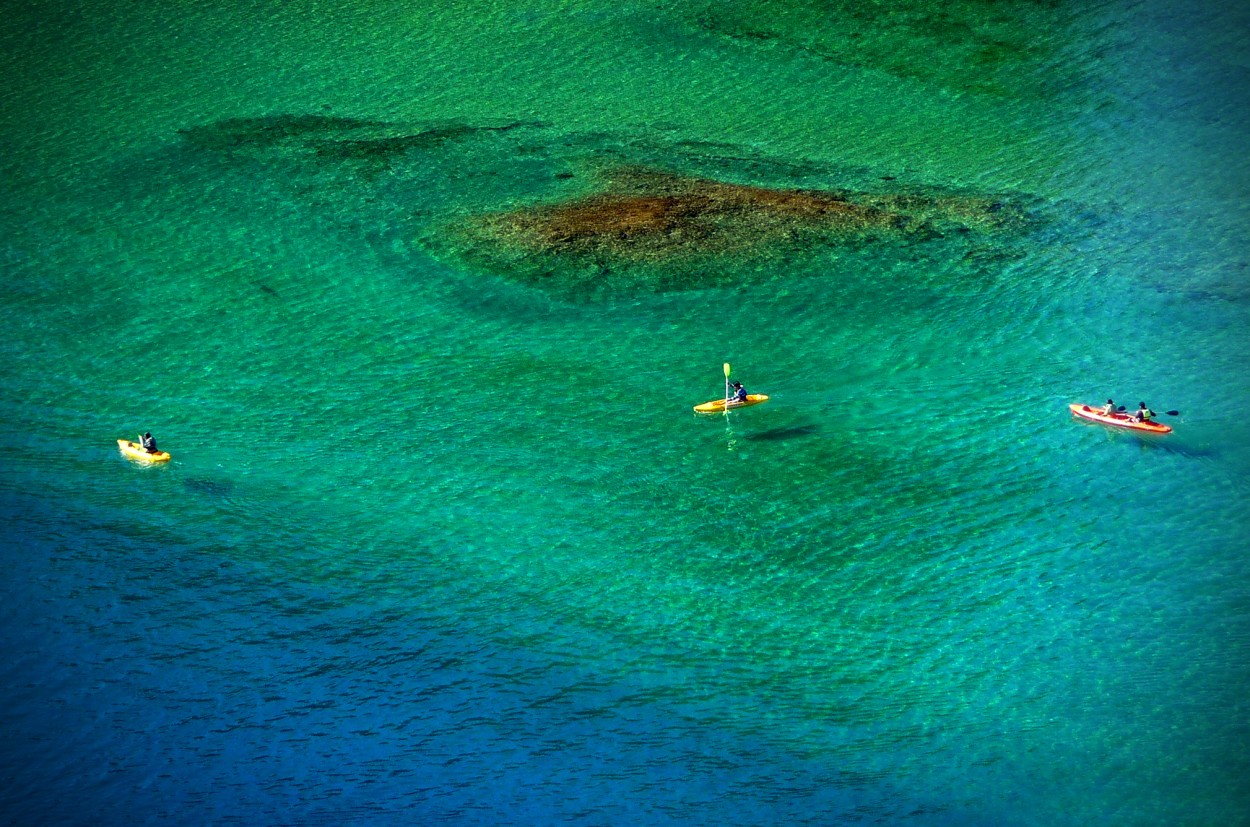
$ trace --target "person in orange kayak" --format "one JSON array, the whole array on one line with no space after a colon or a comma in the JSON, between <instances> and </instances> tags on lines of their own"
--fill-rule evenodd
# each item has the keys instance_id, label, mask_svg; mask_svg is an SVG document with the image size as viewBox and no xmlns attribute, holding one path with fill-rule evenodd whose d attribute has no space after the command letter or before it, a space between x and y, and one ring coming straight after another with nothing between
<instances>
[{"instance_id":1,"label":"person in orange kayak","mask_svg":"<svg viewBox=\"0 0 1250 827\"><path fill-rule=\"evenodd\" d=\"M747 392L740 382L736 381L732 383L733 390L734 389L729 401L732 403L742 403L747 401Z\"/></svg>"},{"instance_id":2,"label":"person in orange kayak","mask_svg":"<svg viewBox=\"0 0 1250 827\"><path fill-rule=\"evenodd\" d=\"M1113 400L1109 398L1106 404L1099 413L1105 416L1109 416L1116 412L1116 406Z\"/></svg>"},{"instance_id":3,"label":"person in orange kayak","mask_svg":"<svg viewBox=\"0 0 1250 827\"><path fill-rule=\"evenodd\" d=\"M1147 422L1156 416L1155 412L1147 407L1145 401L1139 402L1139 409L1131 415L1134 422Z\"/></svg>"},{"instance_id":4,"label":"person in orange kayak","mask_svg":"<svg viewBox=\"0 0 1250 827\"><path fill-rule=\"evenodd\" d=\"M145 432L140 438L140 445L146 452L154 454L158 452L156 441L152 436L150 432Z\"/></svg>"}]
</instances>

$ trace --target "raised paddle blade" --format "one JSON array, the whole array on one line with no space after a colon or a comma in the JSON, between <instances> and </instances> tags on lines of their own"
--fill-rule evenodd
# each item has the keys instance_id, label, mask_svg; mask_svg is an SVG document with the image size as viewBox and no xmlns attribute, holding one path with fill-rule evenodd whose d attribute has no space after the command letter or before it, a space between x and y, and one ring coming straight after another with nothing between
<instances>
[{"instance_id":1,"label":"raised paddle blade","mask_svg":"<svg viewBox=\"0 0 1250 827\"><path fill-rule=\"evenodd\" d=\"M727 380L730 375L731 370L730 363L726 362L723 366L724 375Z\"/></svg>"}]
</instances>

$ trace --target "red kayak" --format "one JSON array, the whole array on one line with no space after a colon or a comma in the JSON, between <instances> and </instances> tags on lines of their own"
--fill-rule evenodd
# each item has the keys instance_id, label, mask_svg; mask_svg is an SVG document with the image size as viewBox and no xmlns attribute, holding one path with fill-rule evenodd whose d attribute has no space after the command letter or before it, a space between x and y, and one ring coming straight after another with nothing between
<instances>
[{"instance_id":1,"label":"red kayak","mask_svg":"<svg viewBox=\"0 0 1250 827\"><path fill-rule=\"evenodd\" d=\"M1107 415L1103 414L1101 407L1094 407L1078 403L1068 405L1072 413L1078 417L1108 425L1145 432L1159 434L1166 434L1174 430L1169 426L1153 421L1137 421L1129 414L1118 412Z\"/></svg>"}]
</instances>

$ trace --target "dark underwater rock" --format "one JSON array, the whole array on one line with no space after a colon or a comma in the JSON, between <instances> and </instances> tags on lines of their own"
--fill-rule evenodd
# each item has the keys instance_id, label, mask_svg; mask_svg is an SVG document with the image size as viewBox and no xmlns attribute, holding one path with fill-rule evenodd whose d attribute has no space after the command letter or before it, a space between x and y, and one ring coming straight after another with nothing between
<instances>
[{"instance_id":1,"label":"dark underwater rock","mask_svg":"<svg viewBox=\"0 0 1250 827\"><path fill-rule=\"evenodd\" d=\"M471 217L459 226L473 248L502 262L541 256L583 265L592 264L608 272L621 266L687 264L696 259L732 259L818 243L856 244L874 240L920 241L953 232L988 233L1024 223L1024 212L998 198L934 192L873 192L768 187L645 169L625 168L606 174L606 186L598 193Z\"/></svg>"},{"instance_id":2,"label":"dark underwater rock","mask_svg":"<svg viewBox=\"0 0 1250 827\"><path fill-rule=\"evenodd\" d=\"M350 160L383 160L415 150L431 149L443 143L485 132L503 132L526 127L540 127L541 123L517 121L496 125L474 125L459 123L436 124L415 129L409 125L372 120L314 115L297 115L284 114L266 117L227 119L178 131L185 141L196 148L218 152L263 152L281 148L303 150L329 159Z\"/></svg>"}]
</instances>

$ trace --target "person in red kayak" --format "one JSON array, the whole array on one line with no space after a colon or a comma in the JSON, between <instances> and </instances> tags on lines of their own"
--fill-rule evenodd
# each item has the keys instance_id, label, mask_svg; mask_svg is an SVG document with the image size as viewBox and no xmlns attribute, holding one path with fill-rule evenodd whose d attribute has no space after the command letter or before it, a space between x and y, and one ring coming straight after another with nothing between
<instances>
[{"instance_id":1,"label":"person in red kayak","mask_svg":"<svg viewBox=\"0 0 1250 827\"><path fill-rule=\"evenodd\" d=\"M1109 398L1106 404L1099 413L1105 416L1112 416L1116 411L1116 406L1113 400Z\"/></svg>"},{"instance_id":2,"label":"person in red kayak","mask_svg":"<svg viewBox=\"0 0 1250 827\"><path fill-rule=\"evenodd\" d=\"M1130 416L1134 422L1148 422L1156 416L1155 412L1147 407L1145 401L1139 402L1139 409Z\"/></svg>"},{"instance_id":3,"label":"person in red kayak","mask_svg":"<svg viewBox=\"0 0 1250 827\"><path fill-rule=\"evenodd\" d=\"M158 452L156 441L152 436L150 432L145 432L140 438L140 446L147 452L153 454Z\"/></svg>"}]
</instances>

